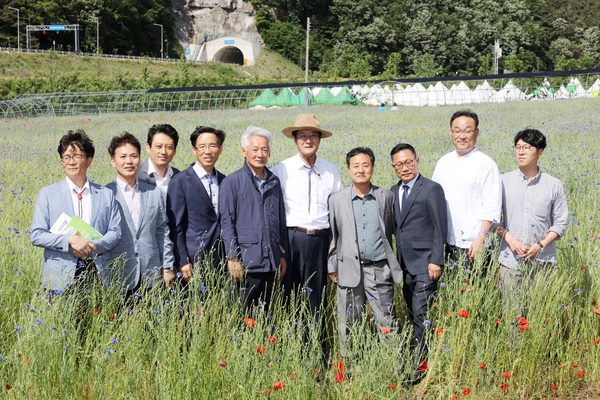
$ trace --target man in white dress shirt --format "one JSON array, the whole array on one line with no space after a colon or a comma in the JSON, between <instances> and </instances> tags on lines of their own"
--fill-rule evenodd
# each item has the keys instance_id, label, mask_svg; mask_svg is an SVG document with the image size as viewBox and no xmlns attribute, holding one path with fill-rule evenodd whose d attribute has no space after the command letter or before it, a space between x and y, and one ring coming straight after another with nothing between
<instances>
[{"instance_id":1,"label":"man in white dress shirt","mask_svg":"<svg viewBox=\"0 0 600 400\"><path fill-rule=\"evenodd\" d=\"M146 149L149 155L149 159L142 163L138 172L138 179L143 182L149 183L158 187L161 191L163 195L163 199L166 201L168 186L173 176L181 171L170 166L170 164L176 153L179 137L177 130L169 124L158 124L149 128L147 139Z\"/></svg>"},{"instance_id":2,"label":"man in white dress shirt","mask_svg":"<svg viewBox=\"0 0 600 400\"><path fill-rule=\"evenodd\" d=\"M453 114L450 121L450 137L456 149L439 159L431 179L443 187L448 206L448 242L452 260L474 260L478 253L486 248L486 243L493 222L500 220L502 197L502 189L499 168L491 158L475 148L479 132L477 114L469 110L460 110Z\"/></svg>"},{"instance_id":3,"label":"man in white dress shirt","mask_svg":"<svg viewBox=\"0 0 600 400\"><path fill-rule=\"evenodd\" d=\"M284 198L289 239L288 269L283 279L286 296L290 295L292 290L307 290L310 311L317 318L323 301L327 275L327 258L330 239L328 197L342 188L339 172L333 164L317 157L317 152L322 138L331 137L332 133L321 128L316 116L311 114L300 114L297 118L294 126L287 127L282 130L285 136L292 138L298 149L298 154L274 166L272 171L281 181Z\"/></svg>"}]
</instances>

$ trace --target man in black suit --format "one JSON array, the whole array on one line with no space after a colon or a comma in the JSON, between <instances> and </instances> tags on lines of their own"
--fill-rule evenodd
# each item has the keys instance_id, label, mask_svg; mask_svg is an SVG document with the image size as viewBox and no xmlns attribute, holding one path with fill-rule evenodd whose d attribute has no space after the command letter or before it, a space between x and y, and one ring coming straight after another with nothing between
<instances>
[{"instance_id":1,"label":"man in black suit","mask_svg":"<svg viewBox=\"0 0 600 400\"><path fill-rule=\"evenodd\" d=\"M169 165L175 155L179 137L178 132L170 124L158 124L149 128L147 139L146 150L149 155L149 159L141 163L137 176L140 181L148 183L158 187L161 191L165 200L167 195L168 186L173 176L181 171Z\"/></svg>"},{"instance_id":2,"label":"man in black suit","mask_svg":"<svg viewBox=\"0 0 600 400\"><path fill-rule=\"evenodd\" d=\"M175 176L169 185L167 199L167 213L169 220L170 236L174 246L175 263L186 282L193 276L195 264L207 258L216 266L219 262L223 252L220 237L221 230L219 222L219 190L221 183L226 176L219 172L214 167L223 149L225 134L222 130L215 129L210 127L201 126L196 128L190 137L193 152L197 161L185 170Z\"/></svg>"},{"instance_id":3,"label":"man in black suit","mask_svg":"<svg viewBox=\"0 0 600 400\"><path fill-rule=\"evenodd\" d=\"M447 235L447 212L445 196L441 185L419 175L419 159L414 148L408 144L400 143L391 150L392 165L400 181L390 189L395 195L395 233L398 260L404 273L403 295L407 305L414 332L411 348L415 351L415 360L419 366L426 356L425 319L433 294L437 287L437 281L441 275L444 262L444 247Z\"/></svg>"}]
</instances>

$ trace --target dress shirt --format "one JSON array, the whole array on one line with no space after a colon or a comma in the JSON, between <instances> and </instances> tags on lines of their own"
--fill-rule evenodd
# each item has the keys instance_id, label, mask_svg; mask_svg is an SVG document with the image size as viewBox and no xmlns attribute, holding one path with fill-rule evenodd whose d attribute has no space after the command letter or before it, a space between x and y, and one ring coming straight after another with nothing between
<instances>
[{"instance_id":1,"label":"dress shirt","mask_svg":"<svg viewBox=\"0 0 600 400\"><path fill-rule=\"evenodd\" d=\"M361 197L353 190L352 204L356 228L360 259L363 261L376 261L385 260L387 256L381 235L378 213L378 207L376 198L375 198L372 186L370 191L366 196Z\"/></svg>"},{"instance_id":2,"label":"dress shirt","mask_svg":"<svg viewBox=\"0 0 600 400\"><path fill-rule=\"evenodd\" d=\"M66 179L70 191L73 204L74 215L78 216L87 223L91 225L91 195L89 182L87 179L82 189L79 189L67 176ZM79 202L78 193L82 193L81 207L82 205L82 215L79 215Z\"/></svg>"},{"instance_id":3,"label":"dress shirt","mask_svg":"<svg viewBox=\"0 0 600 400\"><path fill-rule=\"evenodd\" d=\"M209 183L208 174L201 165L196 162L193 166L194 171L200 179L203 185L206 190L208 196L211 197L211 201L216 214L219 215L218 210L219 188L218 181L216 173L211 178L212 183Z\"/></svg>"},{"instance_id":4,"label":"dress shirt","mask_svg":"<svg viewBox=\"0 0 600 400\"><path fill-rule=\"evenodd\" d=\"M506 229L517 239L526 245L534 244L544 239L551 230L561 237L567 227L568 207L562 183L557 179L540 171L531 181L518 169L502 175L503 191L503 222ZM503 239L501 246L499 262L507 268L518 269L518 260L508 244ZM556 262L556 241L543 248L536 256L536 260L543 262Z\"/></svg>"},{"instance_id":5,"label":"dress shirt","mask_svg":"<svg viewBox=\"0 0 600 400\"><path fill-rule=\"evenodd\" d=\"M166 199L167 195L168 185L174 173L170 165L167 166L167 172L164 178L160 176L160 175L156 170L151 160L148 160L148 176L153 175L155 182L156 186L160 189L163 195L163 198L166 204Z\"/></svg>"},{"instance_id":6,"label":"dress shirt","mask_svg":"<svg viewBox=\"0 0 600 400\"><path fill-rule=\"evenodd\" d=\"M470 153L459 157L455 150L445 155L437 162L432 179L443 187L448 206L448 243L467 250L478 236L483 220L499 222L501 213L502 197L502 187L499 170L495 162L488 156L474 148Z\"/></svg>"},{"instance_id":7,"label":"dress shirt","mask_svg":"<svg viewBox=\"0 0 600 400\"><path fill-rule=\"evenodd\" d=\"M404 194L404 185L408 186L408 196L410 196L410 194L414 185L419 176L419 173L417 173L416 177L407 183L403 183L400 187L401 191L400 189L398 197L399 207L399 208L402 213L402 198Z\"/></svg>"},{"instance_id":8,"label":"dress shirt","mask_svg":"<svg viewBox=\"0 0 600 400\"><path fill-rule=\"evenodd\" d=\"M118 178L116 180L119 189L124 198L129 212L136 228L139 228L140 204L140 192L138 182L136 178L136 184L132 187L125 182Z\"/></svg>"},{"instance_id":9,"label":"dress shirt","mask_svg":"<svg viewBox=\"0 0 600 400\"><path fill-rule=\"evenodd\" d=\"M310 176L307 167L298 154L283 161L273 167L272 172L278 177L281 183L285 204L287 227L301 227L307 229L329 229L328 197L332 194L342 189L342 184L336 166L322 159L317 157ZM309 180L310 180L310 206L308 193Z\"/></svg>"}]
</instances>

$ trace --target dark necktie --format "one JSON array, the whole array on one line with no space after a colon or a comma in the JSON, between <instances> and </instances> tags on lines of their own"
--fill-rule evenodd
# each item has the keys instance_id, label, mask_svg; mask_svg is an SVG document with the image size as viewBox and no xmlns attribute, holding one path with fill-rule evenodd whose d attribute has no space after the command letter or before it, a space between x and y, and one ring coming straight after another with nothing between
<instances>
[{"instance_id":1,"label":"dark necktie","mask_svg":"<svg viewBox=\"0 0 600 400\"><path fill-rule=\"evenodd\" d=\"M406 211L405 209L406 205L406 201L409 195L408 189L409 191L409 186L407 185L403 185L403 190L404 190L402 198L401 206L402 210L401 209L401 214L404 215Z\"/></svg>"}]
</instances>

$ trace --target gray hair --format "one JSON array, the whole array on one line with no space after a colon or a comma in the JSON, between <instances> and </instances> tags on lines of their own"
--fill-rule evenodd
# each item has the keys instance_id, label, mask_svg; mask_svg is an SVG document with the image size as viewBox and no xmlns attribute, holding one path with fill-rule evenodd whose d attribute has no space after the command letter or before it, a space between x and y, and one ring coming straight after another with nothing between
<instances>
[{"instance_id":1,"label":"gray hair","mask_svg":"<svg viewBox=\"0 0 600 400\"><path fill-rule=\"evenodd\" d=\"M249 137L253 135L265 138L268 142L269 148L271 148L272 138L272 134L268 131L262 128L250 125L241 136L241 146L245 151L249 145Z\"/></svg>"}]
</instances>

